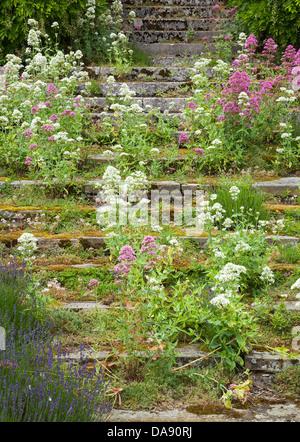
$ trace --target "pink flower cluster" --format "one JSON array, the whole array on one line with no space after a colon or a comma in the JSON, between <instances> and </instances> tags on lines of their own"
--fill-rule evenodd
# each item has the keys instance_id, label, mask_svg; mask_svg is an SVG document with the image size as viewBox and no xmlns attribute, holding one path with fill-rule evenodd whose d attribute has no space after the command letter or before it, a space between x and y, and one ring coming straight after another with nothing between
<instances>
[{"instance_id":1,"label":"pink flower cluster","mask_svg":"<svg viewBox=\"0 0 300 442\"><path fill-rule=\"evenodd\" d=\"M156 245L155 240L152 236L148 235L143 239L142 244L142 246L140 250L141 253L146 253L148 257L153 256L157 255L158 248L157 243ZM144 270L151 270L154 265L157 264L155 260L150 259L148 263L144 266Z\"/></svg>"},{"instance_id":2,"label":"pink flower cluster","mask_svg":"<svg viewBox=\"0 0 300 442\"><path fill-rule=\"evenodd\" d=\"M256 38L252 33L246 40L245 43L244 48L246 51L248 56L250 56L254 55L256 49L258 45L258 42Z\"/></svg>"},{"instance_id":3,"label":"pink flower cluster","mask_svg":"<svg viewBox=\"0 0 300 442\"><path fill-rule=\"evenodd\" d=\"M72 117L76 117L76 116L75 112L70 109L66 109L66 110L60 113L60 116L65 116L67 115Z\"/></svg>"},{"instance_id":4,"label":"pink flower cluster","mask_svg":"<svg viewBox=\"0 0 300 442\"><path fill-rule=\"evenodd\" d=\"M276 52L277 46L272 38L270 38L267 40L262 52L262 56L266 58L267 60L267 64L274 64L270 61L276 56L274 55Z\"/></svg>"},{"instance_id":5,"label":"pink flower cluster","mask_svg":"<svg viewBox=\"0 0 300 442\"><path fill-rule=\"evenodd\" d=\"M119 253L118 261L121 263L119 264L114 267L114 271L116 272L117 279L114 284L118 284L122 283L120 278L125 277L127 277L136 258L135 253L131 246L127 245L123 247L122 247Z\"/></svg>"},{"instance_id":6,"label":"pink flower cluster","mask_svg":"<svg viewBox=\"0 0 300 442\"><path fill-rule=\"evenodd\" d=\"M291 71L294 67L299 66L300 66L300 48L297 52L296 50L292 45L288 45L286 48L284 53L281 59L282 64L289 73L291 73Z\"/></svg>"},{"instance_id":7,"label":"pink flower cluster","mask_svg":"<svg viewBox=\"0 0 300 442\"><path fill-rule=\"evenodd\" d=\"M96 279L91 279L88 284L89 289L90 288L93 288L99 286L100 282Z\"/></svg>"},{"instance_id":8,"label":"pink flower cluster","mask_svg":"<svg viewBox=\"0 0 300 442\"><path fill-rule=\"evenodd\" d=\"M59 92L58 91L56 87L54 87L56 86L50 83L47 88L47 94L48 96L55 95Z\"/></svg>"},{"instance_id":9,"label":"pink flower cluster","mask_svg":"<svg viewBox=\"0 0 300 442\"><path fill-rule=\"evenodd\" d=\"M179 144L184 143L190 143L191 141L187 135L183 133L181 133L179 137Z\"/></svg>"}]
</instances>

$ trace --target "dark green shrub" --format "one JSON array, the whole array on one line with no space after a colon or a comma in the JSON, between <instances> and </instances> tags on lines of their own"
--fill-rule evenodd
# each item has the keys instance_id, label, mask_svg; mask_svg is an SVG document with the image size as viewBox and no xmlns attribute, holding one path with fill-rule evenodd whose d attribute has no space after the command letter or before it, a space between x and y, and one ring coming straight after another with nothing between
<instances>
[{"instance_id":1,"label":"dark green shrub","mask_svg":"<svg viewBox=\"0 0 300 442\"><path fill-rule=\"evenodd\" d=\"M273 38L276 43L282 47L291 44L299 48L300 44L300 0L226 0L227 7L231 7L238 6L236 13L239 22L243 31L247 34L254 34L261 42L267 38Z\"/></svg>"},{"instance_id":2,"label":"dark green shrub","mask_svg":"<svg viewBox=\"0 0 300 442\"><path fill-rule=\"evenodd\" d=\"M58 22L60 26L58 39L65 48L70 46L74 49L79 49L76 40L80 39L84 40L85 35L80 35L81 31L78 25L79 20L84 17L88 0L50 0L46 1L42 0L1 0L0 17L0 59L4 60L6 54L19 52L22 54L26 46L26 39L30 28L28 25L28 19L33 19L39 22L42 28L48 35L54 39L55 29L51 27L53 22ZM105 10L106 0L96 0L96 18Z\"/></svg>"}]
</instances>

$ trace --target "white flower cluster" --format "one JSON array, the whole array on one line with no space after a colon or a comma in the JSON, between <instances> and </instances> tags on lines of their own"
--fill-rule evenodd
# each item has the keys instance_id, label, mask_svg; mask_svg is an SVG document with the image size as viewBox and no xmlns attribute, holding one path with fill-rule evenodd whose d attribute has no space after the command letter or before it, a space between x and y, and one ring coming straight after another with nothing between
<instances>
[{"instance_id":1,"label":"white flower cluster","mask_svg":"<svg viewBox=\"0 0 300 442\"><path fill-rule=\"evenodd\" d=\"M260 278L262 280L267 283L272 284L275 282L274 274L270 267L266 266L265 266L262 271Z\"/></svg>"},{"instance_id":2,"label":"white flower cluster","mask_svg":"<svg viewBox=\"0 0 300 442\"><path fill-rule=\"evenodd\" d=\"M18 245L17 249L24 260L29 261L27 260L33 259L33 256L32 256L37 249L37 239L33 234L29 233L24 233L18 238L18 242L19 246Z\"/></svg>"},{"instance_id":3,"label":"white flower cluster","mask_svg":"<svg viewBox=\"0 0 300 442\"><path fill-rule=\"evenodd\" d=\"M219 272L215 277L219 282L223 284L229 282L234 281L232 282L238 281L239 278L242 273L246 274L247 270L245 266L233 264L234 263L227 263Z\"/></svg>"},{"instance_id":4,"label":"white flower cluster","mask_svg":"<svg viewBox=\"0 0 300 442\"><path fill-rule=\"evenodd\" d=\"M113 204L125 202L126 198L131 203L135 202L141 198L145 193L148 185L148 181L145 174L140 171L136 171L127 176L124 181L122 181L120 173L117 169L112 166L108 166L106 170L103 175L103 184L100 184L99 186L101 190L100 195L103 201L109 204Z\"/></svg>"}]
</instances>

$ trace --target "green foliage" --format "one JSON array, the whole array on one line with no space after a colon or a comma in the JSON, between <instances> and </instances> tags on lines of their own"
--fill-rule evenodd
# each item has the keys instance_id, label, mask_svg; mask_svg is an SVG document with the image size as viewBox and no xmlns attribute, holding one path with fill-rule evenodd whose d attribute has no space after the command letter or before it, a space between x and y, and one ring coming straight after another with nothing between
<instances>
[{"instance_id":1,"label":"green foliage","mask_svg":"<svg viewBox=\"0 0 300 442\"><path fill-rule=\"evenodd\" d=\"M242 30L249 34L253 33L258 38L262 41L267 38L273 38L278 45L283 46L290 44L299 46L300 32L300 0L229 0L226 2L229 7L238 6L237 13L237 17L242 27Z\"/></svg>"},{"instance_id":2,"label":"green foliage","mask_svg":"<svg viewBox=\"0 0 300 442\"><path fill-rule=\"evenodd\" d=\"M299 395L300 391L300 366L295 366L293 367L288 367L287 369L280 372L276 374L275 379L275 384L276 388L282 393L288 394Z\"/></svg>"},{"instance_id":3,"label":"green foliage","mask_svg":"<svg viewBox=\"0 0 300 442\"><path fill-rule=\"evenodd\" d=\"M88 0L49 0L46 2L43 0L2 0L0 12L0 55L3 59L7 53L14 53L18 51L22 52L26 44L26 40L29 29L28 23L28 19L35 19L42 25L42 29L53 38L55 31L51 26L54 21L59 22L60 26L59 36L60 40L66 46L73 44L74 39L78 37L78 21L83 15L83 11ZM97 0L96 4L98 10L102 11L105 4L105 0Z\"/></svg>"}]
</instances>

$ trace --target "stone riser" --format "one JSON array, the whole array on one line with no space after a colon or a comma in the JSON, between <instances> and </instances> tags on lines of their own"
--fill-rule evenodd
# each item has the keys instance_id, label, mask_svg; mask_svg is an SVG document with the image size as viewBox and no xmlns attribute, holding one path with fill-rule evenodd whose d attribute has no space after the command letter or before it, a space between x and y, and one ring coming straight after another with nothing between
<instances>
[{"instance_id":1,"label":"stone riser","mask_svg":"<svg viewBox=\"0 0 300 442\"><path fill-rule=\"evenodd\" d=\"M256 190L278 196L285 194L288 191L294 195L300 195L300 177L284 177L277 180L262 181L254 183L253 186ZM180 184L179 182L171 181L157 181L152 183L153 189L173 191L174 190L191 190L195 189L195 186L200 187L196 184ZM14 188L20 188L24 186L34 186L41 187L44 183L40 180L17 180L10 182L0 181L0 185L8 185ZM101 183L101 180L92 180L85 183L85 192L91 194L96 195L98 192L94 185L97 183ZM211 184L207 183L204 187L211 188Z\"/></svg>"},{"instance_id":2,"label":"stone riser","mask_svg":"<svg viewBox=\"0 0 300 442\"><path fill-rule=\"evenodd\" d=\"M158 5L167 6L211 6L215 5L215 4L214 0L151 0L147 1L143 0L127 0L123 2L123 7L131 6L131 9L133 9L132 6L137 6L135 7L142 6Z\"/></svg>"},{"instance_id":3,"label":"stone riser","mask_svg":"<svg viewBox=\"0 0 300 442\"><path fill-rule=\"evenodd\" d=\"M84 236L84 235L77 237L59 238L46 238L39 236L39 232L35 232L34 235L37 239L37 247L39 251L49 250L55 247L59 247L64 248L80 244L87 249L91 248L96 249L102 248L107 246L106 240L105 236ZM290 244L293 246L299 245L300 239L296 237L282 236L278 238L270 235L271 236L266 236L266 242L270 245L274 244L274 241L284 244ZM191 240L196 242L202 250L207 248L207 237L203 236L192 236L192 234L188 234L187 236L176 237L180 240ZM287 267L291 271L297 268L296 264L287 266L285 264L282 269L279 265L275 265L273 270L278 270L287 271ZM16 239L10 241L9 247L16 247L18 244ZM196 229L186 227L184 226L179 226L184 230L191 231ZM8 244L9 240L4 241L0 241ZM296 306L292 305L291 304L290 309Z\"/></svg>"},{"instance_id":4,"label":"stone riser","mask_svg":"<svg viewBox=\"0 0 300 442\"><path fill-rule=\"evenodd\" d=\"M192 28L195 31L207 31L211 30L211 19L191 19L187 18L177 19L155 19L151 18L147 19L134 19L134 27L140 26L140 31L144 32L149 31L187 31ZM137 31L134 31L135 36Z\"/></svg>"},{"instance_id":5,"label":"stone riser","mask_svg":"<svg viewBox=\"0 0 300 442\"><path fill-rule=\"evenodd\" d=\"M188 31L153 31L155 30L149 31L145 31L135 31L133 34L133 41L140 43L158 43L172 41L188 43L189 42L200 42L203 37L208 37L208 42L213 42L213 35L210 33L213 31L195 31L192 39L188 39Z\"/></svg>"},{"instance_id":6,"label":"stone riser","mask_svg":"<svg viewBox=\"0 0 300 442\"><path fill-rule=\"evenodd\" d=\"M104 81L108 76L113 75L117 81L124 82L133 82L137 81L156 82L156 81L163 82L163 81L170 82L189 82L191 79L191 73L196 73L196 69L192 68L178 68L158 67L132 67L129 72L123 72L119 71L115 68L107 67L87 67L83 69L88 72L89 76L95 80Z\"/></svg>"},{"instance_id":7,"label":"stone riser","mask_svg":"<svg viewBox=\"0 0 300 442\"><path fill-rule=\"evenodd\" d=\"M193 56L197 57L204 53L208 50L214 52L215 48L213 43L206 45L199 43L186 43L183 42L179 43L150 43L152 44L144 43L137 43L138 47L145 52L150 56L158 55L161 56L177 56L182 57L186 55L189 56Z\"/></svg>"},{"instance_id":8,"label":"stone riser","mask_svg":"<svg viewBox=\"0 0 300 442\"><path fill-rule=\"evenodd\" d=\"M138 105L143 108L144 112L148 112L147 106L157 109L161 112L167 111L178 113L185 109L187 104L190 100L186 98L176 97L172 98L154 97L147 97L143 98L133 98L132 103L140 104ZM95 111L100 112L107 108L107 104L106 99L101 97L93 98L86 99L86 102L90 103Z\"/></svg>"},{"instance_id":9,"label":"stone riser","mask_svg":"<svg viewBox=\"0 0 300 442\"><path fill-rule=\"evenodd\" d=\"M153 97L162 94L169 93L176 94L180 95L180 91L179 84L181 87L188 86L190 89L191 83L187 81L182 83L174 82L133 82L127 83L130 90L135 92L135 97ZM108 83L99 83L99 94L102 98L108 95L119 96L120 94L121 84L117 83L113 85L109 85ZM85 84L80 84L80 90L86 90Z\"/></svg>"},{"instance_id":10,"label":"stone riser","mask_svg":"<svg viewBox=\"0 0 300 442\"><path fill-rule=\"evenodd\" d=\"M155 6L157 7L149 6L142 7L134 7L134 11L136 14L136 18L153 18L157 19L172 18L179 18L183 17L192 18L211 18L212 14L211 7L203 6ZM128 17L129 12L132 11L132 7L125 7L124 10L124 17Z\"/></svg>"}]
</instances>

